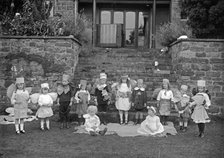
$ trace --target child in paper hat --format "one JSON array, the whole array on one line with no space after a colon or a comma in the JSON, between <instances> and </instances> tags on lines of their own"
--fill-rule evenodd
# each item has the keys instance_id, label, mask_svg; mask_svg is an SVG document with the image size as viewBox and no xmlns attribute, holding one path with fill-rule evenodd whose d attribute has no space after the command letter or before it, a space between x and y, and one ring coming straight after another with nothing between
<instances>
[{"instance_id":1,"label":"child in paper hat","mask_svg":"<svg viewBox=\"0 0 224 158\"><path fill-rule=\"evenodd\" d=\"M37 117L40 118L41 121L40 122L41 130L44 130L44 125L46 121L46 127L48 131L50 128L50 121L49 119L52 115L53 117L53 111L51 107L53 106L53 101L52 97L48 94L49 92L49 84L47 83L42 83L41 86L41 93L39 97L38 102L39 108L36 114Z\"/></svg>"},{"instance_id":2,"label":"child in paper hat","mask_svg":"<svg viewBox=\"0 0 224 158\"><path fill-rule=\"evenodd\" d=\"M144 108L146 108L147 97L145 89L143 84L143 80L142 79L138 79L137 82L137 87L134 88L132 94L132 107L133 105L136 111L135 118L135 124L141 123L143 120L143 112Z\"/></svg>"},{"instance_id":3,"label":"child in paper hat","mask_svg":"<svg viewBox=\"0 0 224 158\"><path fill-rule=\"evenodd\" d=\"M180 100L177 104L177 106L179 113L179 121L180 131L185 132L187 129L188 121L190 117L191 113L191 111L189 107L188 106L189 100L190 102L190 97L187 93L188 87L187 85L181 85L180 92L181 92L181 96Z\"/></svg>"},{"instance_id":4,"label":"child in paper hat","mask_svg":"<svg viewBox=\"0 0 224 158\"><path fill-rule=\"evenodd\" d=\"M208 95L205 92L205 87L206 83L205 80L199 80L197 81L197 85L198 93L194 96L192 98L193 102L191 103L190 103L189 107L194 107L194 110L191 116L191 117L195 123L197 123L199 131L199 137L203 138L204 136L205 123L211 122L208 115L206 109L210 107L211 103L211 102Z\"/></svg>"},{"instance_id":5,"label":"child in paper hat","mask_svg":"<svg viewBox=\"0 0 224 158\"><path fill-rule=\"evenodd\" d=\"M63 74L62 79L62 84L59 84L57 90L58 94L58 98L57 102L59 105L59 114L61 125L60 127L61 129L67 127L65 128L70 128L69 123L69 114L73 101L74 92L73 88L70 84L71 80L69 75L67 74Z\"/></svg>"},{"instance_id":6,"label":"child in paper hat","mask_svg":"<svg viewBox=\"0 0 224 158\"><path fill-rule=\"evenodd\" d=\"M87 109L90 99L90 94L86 88L87 86L87 81L85 80L81 80L80 82L80 86L81 84L80 90L77 91L75 95L75 99L77 104L76 113L78 116L78 121L79 125L81 125L83 121L82 120L82 115L86 114L87 113Z\"/></svg>"},{"instance_id":7,"label":"child in paper hat","mask_svg":"<svg viewBox=\"0 0 224 158\"><path fill-rule=\"evenodd\" d=\"M170 114L171 106L172 103L173 105L173 98L174 100L173 93L170 89L170 84L168 79L163 79L162 86L162 91L161 89L157 97L159 111L161 119L161 123L162 121L163 125L166 125L167 123L167 119Z\"/></svg>"},{"instance_id":8,"label":"child in paper hat","mask_svg":"<svg viewBox=\"0 0 224 158\"><path fill-rule=\"evenodd\" d=\"M16 89L13 93L11 99L11 104L14 105L14 109L15 125L16 133L18 134L20 133L25 134L24 125L24 119L27 118L28 105L29 97L30 99L29 93L26 89L25 91L25 85L24 78L22 77L18 77L20 78L16 78Z\"/></svg>"},{"instance_id":9,"label":"child in paper hat","mask_svg":"<svg viewBox=\"0 0 224 158\"><path fill-rule=\"evenodd\" d=\"M110 93L109 88L106 82L107 80L107 76L105 72L101 72L100 75L99 82L96 86L95 90L95 94L97 102L98 112L99 110L99 115L101 122L102 123L106 125L107 123L107 118L106 114L109 102L110 102L109 93Z\"/></svg>"}]
</instances>

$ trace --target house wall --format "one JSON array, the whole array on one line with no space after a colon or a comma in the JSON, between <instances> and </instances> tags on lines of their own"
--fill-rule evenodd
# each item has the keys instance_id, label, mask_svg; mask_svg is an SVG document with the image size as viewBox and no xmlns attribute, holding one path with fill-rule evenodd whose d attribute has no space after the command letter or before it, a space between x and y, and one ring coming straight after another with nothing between
<instances>
[{"instance_id":1,"label":"house wall","mask_svg":"<svg viewBox=\"0 0 224 158\"><path fill-rule=\"evenodd\" d=\"M69 73L72 77L78 62L78 57L80 50L81 45L76 39L68 37L40 37L8 36L0 36L0 114L5 107L10 105L9 98L7 98L6 91L9 86L14 83L17 76L24 76L26 83L26 87L32 87L34 92L39 92L40 84L44 82L48 82L50 86L51 90L55 90L57 82L61 80L62 73Z\"/></svg>"},{"instance_id":2,"label":"house wall","mask_svg":"<svg viewBox=\"0 0 224 158\"><path fill-rule=\"evenodd\" d=\"M177 83L182 84L188 84L191 88L196 87L197 80L201 79L206 80L206 86L211 94L212 98L212 108L217 111L219 108L223 108L224 96L224 40L194 39L190 39L188 40L184 40L178 41L172 44L169 51L172 55L172 60L173 70L177 77Z\"/></svg>"}]
</instances>

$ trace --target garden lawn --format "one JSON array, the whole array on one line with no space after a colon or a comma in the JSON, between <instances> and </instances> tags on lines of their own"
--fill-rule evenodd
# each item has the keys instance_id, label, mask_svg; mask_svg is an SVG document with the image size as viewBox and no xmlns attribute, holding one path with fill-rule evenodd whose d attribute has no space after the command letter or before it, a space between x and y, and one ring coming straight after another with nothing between
<instances>
[{"instance_id":1,"label":"garden lawn","mask_svg":"<svg viewBox=\"0 0 224 158\"><path fill-rule=\"evenodd\" d=\"M205 138L199 138L195 136L197 133L197 127L194 123L190 123L187 133L179 133L175 136L170 135L166 138L150 137L139 136L137 137L120 137L116 135L97 136L95 137L84 134L77 134L73 133L74 129L74 125L69 129L59 129L59 124L55 121L51 121L51 127L50 131L41 131L39 128L39 121L27 122L25 123L26 134L15 135L14 125L0 125L0 157L3 158L73 158L220 158L224 157L224 149L223 151L224 143L224 121L217 119L206 125L205 134Z\"/></svg>"}]
</instances>

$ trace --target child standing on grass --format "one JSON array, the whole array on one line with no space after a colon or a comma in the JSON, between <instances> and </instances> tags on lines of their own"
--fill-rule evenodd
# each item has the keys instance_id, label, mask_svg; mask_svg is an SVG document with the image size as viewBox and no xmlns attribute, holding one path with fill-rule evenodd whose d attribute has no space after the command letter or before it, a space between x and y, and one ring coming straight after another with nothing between
<instances>
[{"instance_id":1,"label":"child standing on grass","mask_svg":"<svg viewBox=\"0 0 224 158\"><path fill-rule=\"evenodd\" d=\"M190 117L191 113L191 111L189 107L188 108L188 104L190 100L190 96L188 95L187 94L188 86L186 85L181 85L181 90L180 88L181 96L180 100L177 104L177 106L179 113L179 121L180 131L185 132L186 132L188 124L188 121Z\"/></svg>"},{"instance_id":2,"label":"child standing on grass","mask_svg":"<svg viewBox=\"0 0 224 158\"><path fill-rule=\"evenodd\" d=\"M97 100L97 105L99 113L100 111L100 116L99 116L102 123L105 125L107 124L107 120L106 115L108 106L110 101L109 94L109 89L107 83L106 85L107 77L106 73L102 72L101 74L100 72L100 77L99 84L96 85L95 91L95 95Z\"/></svg>"},{"instance_id":3,"label":"child standing on grass","mask_svg":"<svg viewBox=\"0 0 224 158\"><path fill-rule=\"evenodd\" d=\"M167 119L170 114L171 106L172 104L173 106L173 93L170 89L170 84L168 79L163 79L162 90L161 89L157 97L158 105L161 121L163 125L167 125Z\"/></svg>"},{"instance_id":4,"label":"child standing on grass","mask_svg":"<svg viewBox=\"0 0 224 158\"><path fill-rule=\"evenodd\" d=\"M134 88L132 94L132 107L133 105L136 111L135 118L135 125L142 122L143 118L143 111L146 106L147 98L145 89L143 84L143 80L142 79L138 79L137 82L137 87Z\"/></svg>"},{"instance_id":5,"label":"child standing on grass","mask_svg":"<svg viewBox=\"0 0 224 158\"><path fill-rule=\"evenodd\" d=\"M78 115L78 122L80 126L82 123L82 115L87 113L87 110L88 104L90 100L90 95L88 91L86 90L87 82L86 80L81 80L80 82L80 86L81 84L80 90L77 91L75 95L76 104L77 103L78 103L77 105L76 112Z\"/></svg>"},{"instance_id":6,"label":"child standing on grass","mask_svg":"<svg viewBox=\"0 0 224 158\"><path fill-rule=\"evenodd\" d=\"M160 121L160 119L157 115L156 117L156 110L152 105L151 107L147 107L148 111L148 115L144 121L142 122L140 128L136 131L139 133L145 135L158 135L162 134L163 131L164 133L164 128Z\"/></svg>"},{"instance_id":7,"label":"child standing on grass","mask_svg":"<svg viewBox=\"0 0 224 158\"><path fill-rule=\"evenodd\" d=\"M13 106L14 104L14 109L15 125L16 133L18 134L20 133L25 134L24 125L24 119L27 118L28 105L29 97L29 93L26 89L25 91L25 85L24 78L22 77L18 78L16 78L16 89L13 93L11 98L11 102ZM20 125L20 129L19 127Z\"/></svg>"},{"instance_id":8,"label":"child standing on grass","mask_svg":"<svg viewBox=\"0 0 224 158\"><path fill-rule=\"evenodd\" d=\"M194 105L194 110L191 116L191 117L195 123L197 123L199 131L199 135L198 136L202 138L204 137L205 122L206 123L211 122L206 111L210 106L211 104L209 97L205 92L205 86L206 84L204 80L198 80L197 83L197 87L198 93L194 96L192 98L194 101L188 106L193 107Z\"/></svg>"},{"instance_id":9,"label":"child standing on grass","mask_svg":"<svg viewBox=\"0 0 224 158\"><path fill-rule=\"evenodd\" d=\"M116 103L115 103L117 110L118 108L120 119L120 124L123 124L123 114L125 114L125 123L127 126L128 122L128 112L130 108L130 104L131 90L130 79L129 81L128 75L123 75L125 76L122 76L118 85L116 96Z\"/></svg>"},{"instance_id":10,"label":"child standing on grass","mask_svg":"<svg viewBox=\"0 0 224 158\"><path fill-rule=\"evenodd\" d=\"M92 105L90 105L87 110L87 114L83 115L84 119L85 117L85 122L84 127L85 125L85 129L91 136L95 136L99 134L101 135L105 135L105 134L107 130L107 128L104 128L103 132L102 130L101 132L99 127L100 125L100 120L98 116L96 115L97 111L97 107Z\"/></svg>"},{"instance_id":11,"label":"child standing on grass","mask_svg":"<svg viewBox=\"0 0 224 158\"><path fill-rule=\"evenodd\" d=\"M67 127L65 128L70 128L69 123L69 113L72 105L73 99L73 90L71 86L69 85L70 81L70 76L66 74L63 74L62 79L62 85L59 85L58 88L58 98L57 102L59 105L59 114L61 125L60 127L61 129Z\"/></svg>"},{"instance_id":12,"label":"child standing on grass","mask_svg":"<svg viewBox=\"0 0 224 158\"><path fill-rule=\"evenodd\" d=\"M37 115L37 117L41 119L40 126L42 127L40 127L43 132L44 128L44 122L45 124L44 120L46 120L46 127L48 131L50 128L50 121L49 119L52 115L53 117L53 112L51 107L53 106L53 100L49 94L48 95L49 89L49 85L48 83L44 83L42 84L41 85L41 93L43 94L40 94L38 101L39 108L36 115Z\"/></svg>"}]
</instances>

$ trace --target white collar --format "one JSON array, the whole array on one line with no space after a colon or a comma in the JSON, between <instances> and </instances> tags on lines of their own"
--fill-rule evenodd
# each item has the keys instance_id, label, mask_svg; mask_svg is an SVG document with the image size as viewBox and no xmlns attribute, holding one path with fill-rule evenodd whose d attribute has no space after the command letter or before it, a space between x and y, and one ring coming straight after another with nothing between
<instances>
[{"instance_id":1,"label":"white collar","mask_svg":"<svg viewBox=\"0 0 224 158\"><path fill-rule=\"evenodd\" d=\"M145 91L145 88L144 87L138 88L140 87L135 87L134 90L139 90L140 88L141 91Z\"/></svg>"},{"instance_id":2,"label":"white collar","mask_svg":"<svg viewBox=\"0 0 224 158\"><path fill-rule=\"evenodd\" d=\"M103 85L97 85L97 88L100 89L101 89L107 86L106 84L101 84Z\"/></svg>"}]
</instances>

